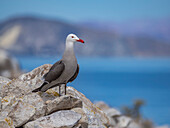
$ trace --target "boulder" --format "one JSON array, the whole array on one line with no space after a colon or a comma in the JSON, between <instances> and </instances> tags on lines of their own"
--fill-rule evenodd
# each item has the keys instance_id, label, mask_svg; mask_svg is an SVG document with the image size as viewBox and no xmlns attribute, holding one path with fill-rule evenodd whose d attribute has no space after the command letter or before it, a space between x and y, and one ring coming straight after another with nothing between
<instances>
[{"instance_id":1,"label":"boulder","mask_svg":"<svg viewBox=\"0 0 170 128\"><path fill-rule=\"evenodd\" d=\"M55 99L51 101L51 100L46 101L47 107L47 114L49 114L56 111L61 110L71 109L73 108L80 107L81 109L82 105L82 101L78 99L71 96L70 96L64 95L66 96L62 96Z\"/></svg>"},{"instance_id":2,"label":"boulder","mask_svg":"<svg viewBox=\"0 0 170 128\"><path fill-rule=\"evenodd\" d=\"M132 118L122 115L117 109L109 107L107 104L102 101L98 102L95 102L95 105L99 108L104 112L105 112L107 116L109 119L110 124L110 128L142 128L140 124L136 123Z\"/></svg>"},{"instance_id":3,"label":"boulder","mask_svg":"<svg viewBox=\"0 0 170 128\"><path fill-rule=\"evenodd\" d=\"M41 86L44 81L43 76L48 72L52 65L50 64L47 64L43 65L39 67L36 68L30 72L22 75L17 79L21 81L22 81L28 85L31 90L33 90Z\"/></svg>"},{"instance_id":4,"label":"boulder","mask_svg":"<svg viewBox=\"0 0 170 128\"><path fill-rule=\"evenodd\" d=\"M127 128L146 128L144 127L140 124L134 121L131 121Z\"/></svg>"},{"instance_id":5,"label":"boulder","mask_svg":"<svg viewBox=\"0 0 170 128\"><path fill-rule=\"evenodd\" d=\"M121 116L117 118L117 127L120 128L128 127L132 121L133 120L129 117L123 116Z\"/></svg>"},{"instance_id":6,"label":"boulder","mask_svg":"<svg viewBox=\"0 0 170 128\"><path fill-rule=\"evenodd\" d=\"M110 108L106 103L102 101L97 101L99 102L94 102L95 106L99 108L104 111L105 110L109 109Z\"/></svg>"},{"instance_id":7,"label":"boulder","mask_svg":"<svg viewBox=\"0 0 170 128\"><path fill-rule=\"evenodd\" d=\"M77 125L77 126L74 127L77 128L75 127L79 128L81 128L79 127L84 128L88 128L88 119L86 114L82 108L73 108L72 111L74 111L80 114L81 114L81 118Z\"/></svg>"},{"instance_id":8,"label":"boulder","mask_svg":"<svg viewBox=\"0 0 170 128\"><path fill-rule=\"evenodd\" d=\"M93 125L93 126L100 127L106 127L109 123L108 117L105 114L105 113L98 108L88 99L81 93L72 87L69 87L68 85L67 90L67 95L70 95L76 98L81 100L83 104L83 109L86 114L86 115L88 119L88 121L89 127Z\"/></svg>"},{"instance_id":9,"label":"boulder","mask_svg":"<svg viewBox=\"0 0 170 128\"><path fill-rule=\"evenodd\" d=\"M11 95L15 95L17 97L21 97L27 94L32 93L32 89L33 90L39 87L40 87L44 80L43 79L43 75L48 72L51 66L52 65L47 64L42 66L41 66L28 73L22 75L17 78L12 80L6 84L5 84L1 87L0 96L1 97L3 97Z\"/></svg>"},{"instance_id":10,"label":"boulder","mask_svg":"<svg viewBox=\"0 0 170 128\"><path fill-rule=\"evenodd\" d=\"M81 118L81 115L73 111L69 110L61 110L63 111L59 111L52 114L48 116L42 117L34 121L32 121L28 123L23 127L26 128L71 128L76 125Z\"/></svg>"},{"instance_id":11,"label":"boulder","mask_svg":"<svg viewBox=\"0 0 170 128\"><path fill-rule=\"evenodd\" d=\"M95 106L96 106L101 109L101 110L107 114L107 116L112 117L116 117L121 115L120 111L118 111L118 110L114 108L110 108L107 104L102 101L98 102L95 102Z\"/></svg>"},{"instance_id":12,"label":"boulder","mask_svg":"<svg viewBox=\"0 0 170 128\"><path fill-rule=\"evenodd\" d=\"M17 98L13 95L9 96L7 96L1 99L2 105L2 109L0 113L0 119L4 120L5 118L10 117L13 121L14 126L20 126L24 124L29 120L36 119L40 117L45 115L46 110L46 106L42 99L41 98L38 94L33 93L28 95L27 95L23 97Z\"/></svg>"},{"instance_id":13,"label":"boulder","mask_svg":"<svg viewBox=\"0 0 170 128\"><path fill-rule=\"evenodd\" d=\"M103 111L107 116L109 120L110 125L112 126L116 126L117 124L117 117L121 116L121 113L117 110L114 108L110 108L107 104L102 101L98 102L95 102L95 105Z\"/></svg>"},{"instance_id":14,"label":"boulder","mask_svg":"<svg viewBox=\"0 0 170 128\"><path fill-rule=\"evenodd\" d=\"M8 116L12 119L15 127L17 127L21 126L31 119L35 113L35 107L34 107L31 105L25 103L21 101L19 101L16 107L10 112Z\"/></svg>"},{"instance_id":15,"label":"boulder","mask_svg":"<svg viewBox=\"0 0 170 128\"><path fill-rule=\"evenodd\" d=\"M40 96L36 93L32 93L27 95L23 98L23 102L27 104L32 105L34 108L35 106L35 113L33 117L32 118L33 120L43 116L46 114L46 106L44 102Z\"/></svg>"}]
</instances>

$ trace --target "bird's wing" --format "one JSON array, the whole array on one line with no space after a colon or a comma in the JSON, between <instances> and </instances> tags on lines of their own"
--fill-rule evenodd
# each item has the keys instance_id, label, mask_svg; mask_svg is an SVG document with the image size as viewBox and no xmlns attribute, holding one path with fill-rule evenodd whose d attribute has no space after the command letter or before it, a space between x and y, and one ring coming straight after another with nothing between
<instances>
[{"instance_id":1,"label":"bird's wing","mask_svg":"<svg viewBox=\"0 0 170 128\"><path fill-rule=\"evenodd\" d=\"M45 81L49 82L49 83L57 79L58 77L59 79L59 77L62 73L64 71L65 67L64 63L63 63L61 59L60 61L56 62L51 68L48 73L44 75L44 77Z\"/></svg>"},{"instance_id":2,"label":"bird's wing","mask_svg":"<svg viewBox=\"0 0 170 128\"><path fill-rule=\"evenodd\" d=\"M77 69L73 76L72 76L68 82L71 82L76 79L77 76L79 72L79 65L77 63Z\"/></svg>"}]
</instances>

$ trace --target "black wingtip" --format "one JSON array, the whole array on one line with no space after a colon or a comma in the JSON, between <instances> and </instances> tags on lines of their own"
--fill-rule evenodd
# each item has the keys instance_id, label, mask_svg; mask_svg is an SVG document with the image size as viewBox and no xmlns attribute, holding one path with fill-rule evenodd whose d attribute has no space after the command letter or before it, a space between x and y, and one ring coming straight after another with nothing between
<instances>
[{"instance_id":1,"label":"black wingtip","mask_svg":"<svg viewBox=\"0 0 170 128\"><path fill-rule=\"evenodd\" d=\"M37 88L31 92L37 92L41 91L42 87L46 84L47 84L46 80L39 88Z\"/></svg>"},{"instance_id":2,"label":"black wingtip","mask_svg":"<svg viewBox=\"0 0 170 128\"><path fill-rule=\"evenodd\" d=\"M33 92L39 92L40 90L40 88L38 88L32 91Z\"/></svg>"}]
</instances>

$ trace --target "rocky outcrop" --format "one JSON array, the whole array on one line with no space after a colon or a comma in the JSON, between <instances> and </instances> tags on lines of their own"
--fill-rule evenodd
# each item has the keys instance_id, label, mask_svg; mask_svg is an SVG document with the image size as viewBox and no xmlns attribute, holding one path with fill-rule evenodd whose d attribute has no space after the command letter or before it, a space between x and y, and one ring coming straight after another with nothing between
<instances>
[{"instance_id":1,"label":"rocky outcrop","mask_svg":"<svg viewBox=\"0 0 170 128\"><path fill-rule=\"evenodd\" d=\"M141 126L134 121L129 117L123 115L117 110L113 108L111 108L106 104L103 102L97 102L95 103L96 107L100 108L103 112L105 112L108 118L109 118L110 126L110 127L115 128L142 128Z\"/></svg>"},{"instance_id":2,"label":"rocky outcrop","mask_svg":"<svg viewBox=\"0 0 170 128\"><path fill-rule=\"evenodd\" d=\"M99 109L88 99L81 93L71 87L67 87L67 95L59 97L58 92L58 87L53 88L46 91L47 92L42 92L32 93L32 90L40 86L43 82L43 75L49 71L51 65L47 64L37 68L30 72L22 75L15 79L11 80L4 77L0 77L0 106L0 126L4 128L20 127L31 128L64 128L69 128L73 127L76 128L80 127L84 128L91 127L97 127L104 128L109 126L109 121L107 117L104 112Z\"/></svg>"},{"instance_id":3,"label":"rocky outcrop","mask_svg":"<svg viewBox=\"0 0 170 128\"><path fill-rule=\"evenodd\" d=\"M32 121L28 123L23 127L27 128L54 128L71 128L76 125L81 118L81 115L73 111L69 110L61 110L63 111L59 111L52 114L48 116L42 117L34 121Z\"/></svg>"},{"instance_id":4,"label":"rocky outcrop","mask_svg":"<svg viewBox=\"0 0 170 128\"><path fill-rule=\"evenodd\" d=\"M50 63L37 68L30 72L22 75L15 79L11 80L4 77L0 77L0 128L13 128L17 127L32 128L107 128L105 127L112 128L146 128L129 117L122 115L117 109L109 107L108 105L103 102L98 102L94 104L87 98L81 93L72 87L67 87L67 94L59 97L58 91L59 93L58 87L55 87L46 91L47 92L42 92L32 93L33 89L40 87L43 82L43 75L48 72L51 67Z\"/></svg>"}]
</instances>

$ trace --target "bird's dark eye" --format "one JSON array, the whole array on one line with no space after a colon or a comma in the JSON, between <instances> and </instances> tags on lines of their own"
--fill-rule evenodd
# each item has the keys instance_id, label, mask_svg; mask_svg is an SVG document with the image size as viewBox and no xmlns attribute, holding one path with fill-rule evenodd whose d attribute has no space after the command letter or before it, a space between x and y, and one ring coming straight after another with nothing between
<instances>
[{"instance_id":1,"label":"bird's dark eye","mask_svg":"<svg viewBox=\"0 0 170 128\"><path fill-rule=\"evenodd\" d=\"M74 38L74 36L71 37Z\"/></svg>"}]
</instances>

